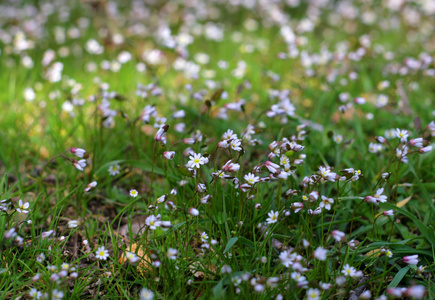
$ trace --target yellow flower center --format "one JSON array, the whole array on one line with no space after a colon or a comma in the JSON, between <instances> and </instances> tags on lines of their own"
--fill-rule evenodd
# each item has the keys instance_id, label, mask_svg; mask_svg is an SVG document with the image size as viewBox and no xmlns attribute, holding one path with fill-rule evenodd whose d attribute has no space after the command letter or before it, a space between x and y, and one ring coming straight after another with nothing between
<instances>
[{"instance_id":1,"label":"yellow flower center","mask_svg":"<svg viewBox=\"0 0 435 300\"><path fill-rule=\"evenodd\" d=\"M196 164L199 163L199 159L194 159L194 163Z\"/></svg>"}]
</instances>

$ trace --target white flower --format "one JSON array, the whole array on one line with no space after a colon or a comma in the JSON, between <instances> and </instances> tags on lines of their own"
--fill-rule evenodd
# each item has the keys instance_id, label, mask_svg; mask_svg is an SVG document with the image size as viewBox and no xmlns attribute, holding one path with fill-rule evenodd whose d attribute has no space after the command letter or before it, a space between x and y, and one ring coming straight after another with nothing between
<instances>
[{"instance_id":1,"label":"white flower","mask_svg":"<svg viewBox=\"0 0 435 300\"><path fill-rule=\"evenodd\" d=\"M265 220L269 223L268 224L276 223L278 220L279 213L278 211L274 212L273 210L268 213L269 218L268 218Z\"/></svg>"},{"instance_id":2,"label":"white flower","mask_svg":"<svg viewBox=\"0 0 435 300\"><path fill-rule=\"evenodd\" d=\"M130 196L133 197L137 197L138 195L138 194L137 190L133 189L131 190L130 191Z\"/></svg>"},{"instance_id":3,"label":"white flower","mask_svg":"<svg viewBox=\"0 0 435 300\"><path fill-rule=\"evenodd\" d=\"M353 267L349 266L349 264L346 264L343 269L342 272L344 276L349 277L354 277L356 273L356 269Z\"/></svg>"},{"instance_id":4,"label":"white flower","mask_svg":"<svg viewBox=\"0 0 435 300\"><path fill-rule=\"evenodd\" d=\"M106 250L104 246L100 246L102 247L99 247L96 253L96 258L101 260L105 260L109 257L109 253L108 250Z\"/></svg>"},{"instance_id":5,"label":"white flower","mask_svg":"<svg viewBox=\"0 0 435 300\"><path fill-rule=\"evenodd\" d=\"M34 288L32 288L29 292L29 296L33 298L34 299L40 299L42 297L42 293L36 289Z\"/></svg>"},{"instance_id":6,"label":"white flower","mask_svg":"<svg viewBox=\"0 0 435 300\"><path fill-rule=\"evenodd\" d=\"M312 300L317 300L321 299L320 296L320 292L319 290L314 288L309 288L311 289L308 289L306 294L307 298L307 299Z\"/></svg>"},{"instance_id":7,"label":"white flower","mask_svg":"<svg viewBox=\"0 0 435 300\"><path fill-rule=\"evenodd\" d=\"M330 210L331 208L331 204L334 203L334 200L331 198L326 197L322 195L322 197L321 195L322 200L319 205L320 208L325 208L326 210Z\"/></svg>"},{"instance_id":8,"label":"white flower","mask_svg":"<svg viewBox=\"0 0 435 300\"><path fill-rule=\"evenodd\" d=\"M146 225L150 227L150 229L155 230L156 228L161 226L162 222L160 220L160 213L157 217L153 215L148 216L146 220L145 221Z\"/></svg>"},{"instance_id":9,"label":"white flower","mask_svg":"<svg viewBox=\"0 0 435 300\"><path fill-rule=\"evenodd\" d=\"M400 130L398 127L395 132L396 133L396 137L399 138L402 143L406 143L407 141L408 135L408 131L406 130Z\"/></svg>"},{"instance_id":10,"label":"white flower","mask_svg":"<svg viewBox=\"0 0 435 300\"><path fill-rule=\"evenodd\" d=\"M86 159L82 159L78 161L74 161L73 164L74 167L81 171L83 171L87 164L86 163Z\"/></svg>"},{"instance_id":11,"label":"white flower","mask_svg":"<svg viewBox=\"0 0 435 300\"><path fill-rule=\"evenodd\" d=\"M126 257L129 261L130 264L134 264L141 259L134 253L130 252L126 252Z\"/></svg>"},{"instance_id":12,"label":"white flower","mask_svg":"<svg viewBox=\"0 0 435 300\"><path fill-rule=\"evenodd\" d=\"M89 183L85 189L84 188L84 192L88 192L93 188L97 186L97 181L92 181L94 182Z\"/></svg>"},{"instance_id":13,"label":"white flower","mask_svg":"<svg viewBox=\"0 0 435 300\"><path fill-rule=\"evenodd\" d=\"M59 291L56 289L55 288L52 292L52 299L62 299L64 297L64 293L63 291Z\"/></svg>"},{"instance_id":14,"label":"white flower","mask_svg":"<svg viewBox=\"0 0 435 300\"><path fill-rule=\"evenodd\" d=\"M253 185L261 180L260 179L260 178L251 173L250 173L246 175L245 174L244 179L249 183L247 184Z\"/></svg>"},{"instance_id":15,"label":"white flower","mask_svg":"<svg viewBox=\"0 0 435 300\"><path fill-rule=\"evenodd\" d=\"M317 259L322 260L322 261L326 260L327 256L327 252L329 252L321 247L318 247L314 252L313 256Z\"/></svg>"},{"instance_id":16,"label":"white flower","mask_svg":"<svg viewBox=\"0 0 435 300\"><path fill-rule=\"evenodd\" d=\"M187 165L190 168L200 168L200 166L206 163L206 161L204 157L199 153L197 155L196 153L190 156L189 157L190 160Z\"/></svg>"},{"instance_id":17,"label":"white flower","mask_svg":"<svg viewBox=\"0 0 435 300\"><path fill-rule=\"evenodd\" d=\"M74 228L78 227L78 221L76 220L72 220L70 221L69 221L67 225L69 229L70 228Z\"/></svg>"},{"instance_id":18,"label":"white flower","mask_svg":"<svg viewBox=\"0 0 435 300\"><path fill-rule=\"evenodd\" d=\"M20 198L19 202L18 207L16 210L20 213L23 213L26 214L30 212L27 210L29 208L29 204L28 202L24 203L23 202Z\"/></svg>"},{"instance_id":19,"label":"white flower","mask_svg":"<svg viewBox=\"0 0 435 300\"><path fill-rule=\"evenodd\" d=\"M167 252L167 257L172 260L175 260L177 258L178 250L173 248L169 248Z\"/></svg>"},{"instance_id":20,"label":"white flower","mask_svg":"<svg viewBox=\"0 0 435 300\"><path fill-rule=\"evenodd\" d=\"M140 300L152 300L154 298L154 294L151 290L144 288L143 287L140 293Z\"/></svg>"},{"instance_id":21,"label":"white flower","mask_svg":"<svg viewBox=\"0 0 435 300\"><path fill-rule=\"evenodd\" d=\"M115 176L119 174L120 172L120 166L117 164L113 165L111 165L108 170L108 171L111 176Z\"/></svg>"},{"instance_id":22,"label":"white flower","mask_svg":"<svg viewBox=\"0 0 435 300\"><path fill-rule=\"evenodd\" d=\"M206 232L204 232L201 234L201 238L202 242L207 242L208 238L209 238Z\"/></svg>"},{"instance_id":23,"label":"white flower","mask_svg":"<svg viewBox=\"0 0 435 300\"><path fill-rule=\"evenodd\" d=\"M231 141L230 144L231 149L235 150L236 151L241 151L242 149L241 144L241 140L239 139L235 139Z\"/></svg>"}]
</instances>

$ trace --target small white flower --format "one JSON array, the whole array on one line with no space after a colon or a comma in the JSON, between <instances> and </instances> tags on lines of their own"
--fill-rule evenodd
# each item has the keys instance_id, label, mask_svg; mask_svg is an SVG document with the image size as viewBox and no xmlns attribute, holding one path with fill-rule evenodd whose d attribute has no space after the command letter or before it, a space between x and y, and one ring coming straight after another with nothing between
<instances>
[{"instance_id":1,"label":"small white flower","mask_svg":"<svg viewBox=\"0 0 435 300\"><path fill-rule=\"evenodd\" d=\"M136 196L137 198L138 194L137 190L133 189L131 190L130 191L130 196L135 198Z\"/></svg>"},{"instance_id":2,"label":"small white flower","mask_svg":"<svg viewBox=\"0 0 435 300\"><path fill-rule=\"evenodd\" d=\"M111 165L108 170L108 172L109 172L111 176L115 176L119 174L120 172L120 166L117 164L113 165Z\"/></svg>"},{"instance_id":3,"label":"small white flower","mask_svg":"<svg viewBox=\"0 0 435 300\"><path fill-rule=\"evenodd\" d=\"M151 290L144 288L143 287L140 293L140 300L152 300L154 298L154 294Z\"/></svg>"},{"instance_id":4,"label":"small white flower","mask_svg":"<svg viewBox=\"0 0 435 300\"><path fill-rule=\"evenodd\" d=\"M20 198L19 202L18 207L16 210L20 213L23 213L26 214L30 212L27 210L29 208L29 204L28 202L24 203L23 202Z\"/></svg>"},{"instance_id":5,"label":"small white flower","mask_svg":"<svg viewBox=\"0 0 435 300\"><path fill-rule=\"evenodd\" d=\"M109 253L107 249L106 250L104 246L100 246L102 247L99 247L96 253L96 258L101 260L105 260L109 257Z\"/></svg>"},{"instance_id":6,"label":"small white flower","mask_svg":"<svg viewBox=\"0 0 435 300\"><path fill-rule=\"evenodd\" d=\"M167 252L167 257L172 260L175 260L177 258L178 250L173 248L169 248Z\"/></svg>"},{"instance_id":7,"label":"small white flower","mask_svg":"<svg viewBox=\"0 0 435 300\"><path fill-rule=\"evenodd\" d=\"M278 220L279 213L278 211L274 212L273 210L268 213L269 218L268 218L265 220L269 223L267 224L272 224L277 222Z\"/></svg>"}]
</instances>

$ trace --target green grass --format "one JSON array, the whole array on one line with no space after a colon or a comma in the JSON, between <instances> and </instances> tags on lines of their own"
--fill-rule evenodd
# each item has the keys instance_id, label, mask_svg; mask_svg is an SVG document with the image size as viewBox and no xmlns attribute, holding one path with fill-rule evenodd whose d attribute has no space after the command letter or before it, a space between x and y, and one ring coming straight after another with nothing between
<instances>
[{"instance_id":1,"label":"green grass","mask_svg":"<svg viewBox=\"0 0 435 300\"><path fill-rule=\"evenodd\" d=\"M335 5L321 9L313 32L297 33L300 20L311 17L304 3L295 9L283 4L278 9L291 17L289 24L298 38L298 57L279 59L280 53L289 51L278 24L270 24L269 11L264 6L251 10L226 4L203 3L210 14L202 20L195 7L157 1L147 5L151 15L145 18L133 15L130 3L119 1L116 18L109 13L109 7L102 4L93 10L85 3L73 1L62 8L56 7L41 27L42 37L28 29L26 23L42 13L42 3L28 2L13 5L19 11L26 11L26 5L36 5L36 12L20 16L0 15L0 27L14 39L18 27L36 46L32 49L16 51L14 42L0 41L0 111L0 200L6 199L7 210L0 212L0 299L29 298L30 289L35 288L47 298L54 298L54 290L62 291L64 299L138 299L143 288L153 292L155 299L274 299L280 294L286 299L348 299L352 293L370 292L372 299L391 294L389 288L404 287L410 294L416 286L424 287L424 299L435 299L434 277L435 265L434 153L419 154L416 147L409 147L408 162L400 162L395 149L403 146L396 137L389 138L379 153L369 153L369 144L390 129L406 129L411 138L424 137L425 145L433 145L433 137L426 127L434 118L433 79L427 71L434 68L433 61L420 70L401 75L385 72L395 66L403 67L406 57L418 58L423 51L434 57L433 44L427 34L427 28L434 25L432 15L413 2L405 5L420 12L417 26L407 23L407 11L393 12L379 3L351 2L362 11L372 11L380 20L371 25L364 24L359 14L354 20L344 18ZM186 61L195 61L195 54L207 53L209 63L200 66L198 78L190 78L172 66L181 53L162 45L162 39L157 37L159 20L165 20L173 36L186 31L195 39L187 48ZM305 146L301 152L283 151L292 166L288 177L255 183L245 192L237 186L246 184L245 175L261 168L256 175L263 178L271 174L264 165L267 160L280 164L279 157L268 158L272 141L285 143L285 138ZM301 52L319 55L327 48L331 56L344 41L347 45L346 56L363 46L359 38L369 34L371 41L362 60L331 60L308 67L301 62ZM283 123L280 116L269 117L265 114L280 99L270 97L272 90L288 90L296 112ZM167 118L166 146L155 141L154 115L149 123L141 121L142 108L154 104L159 116ZM196 33L195 26L181 19L190 11L198 24L214 23L225 29L222 41L214 41ZM253 125L252 144L245 138L240 152L218 147L223 135L230 128L240 139L249 125ZM62 80L50 83L45 76L48 68L40 63L47 48L57 51L54 61L63 63ZM160 49L166 61L156 65L146 62L146 72L136 70L145 49ZM81 36L75 39L67 35L64 42L56 42L55 31L79 26L81 17L90 21L90 28L80 28ZM182 154L188 147L210 159L193 174L185 167L190 155ZM331 209L312 216L322 200L306 201L301 197L314 191L334 200ZM102 108L108 91L118 95L109 99L111 109L116 110L113 127L105 128ZM100 68L103 61L113 62L124 49L133 56L116 72ZM73 147L84 148L89 155L83 173L73 166L71 159L79 160L69 150ZM153 83L163 91L161 96L138 97L136 93L138 83L145 85ZM346 177L344 181L320 182L319 166L331 166L331 171ZM241 166L225 180L212 176L230 159ZM376 205L363 200L382 186L388 202ZM158 227L154 230L144 221L149 215L160 216L162 221L171 221L170 228ZM246 101L239 111L227 111L228 119L217 118L219 110L241 99ZM88 53L85 46L89 39L96 39L104 48L104 53L97 55ZM346 264L362 272L362 276L341 278ZM130 265L123 257L134 247L141 260ZM149 31L143 37L132 33L132 24L144 24ZM399 27L385 30L381 22L399 17ZM244 76L236 77L233 73L241 60L247 64ZM385 107L376 107L376 96L386 94L390 99ZM110 252L106 260L96 259L97 249L102 246ZM326 260L316 259L312 253L320 247L327 250ZM30 86L36 93L34 101L25 101L23 93ZM344 168L361 170L362 175L354 182ZM26 68L19 62L26 54L33 59L34 67ZM258 22L258 30L251 31L243 24L251 18ZM117 45L108 40L115 33L124 35L124 42ZM30 204L28 215L19 212L19 199ZM418 265L404 263L403 257L418 254ZM331 233L337 229L346 235L342 242L335 241ZM278 211L278 221L270 224L266 221L271 211ZM378 45L395 54L393 60L386 60ZM283 259L286 251L296 256L288 266ZM163 151L176 151L173 160L163 159ZM173 119L172 113L182 109L186 113L182 119ZM22 241L5 236L13 227ZM120 165L120 173L111 177L108 168ZM89 62L98 63L97 72L86 71ZM62 23L59 19L62 10L69 11L69 18ZM76 269L68 269L64 277L60 271L63 262ZM59 56L60 47L67 47L71 53L64 57ZM367 103L359 105L352 102L355 97L364 97ZM204 70L215 70L215 77L205 79ZM66 101L72 102L73 115L64 110ZM177 250L176 260L166 256L170 248ZM175 124L185 122L186 130L178 133ZM194 144L186 144L183 139L200 136ZM340 93L349 93L347 103L339 101ZM295 203L304 202L304 208L295 214ZM99 184L88 192L83 191L94 180ZM220 59L228 62L228 69L218 68ZM313 175L314 184L306 186L304 179ZM205 184L206 192L197 192L197 183ZM379 89L378 84L389 80L390 87ZM382 247L392 250L391 258L382 253ZM67 223L78 220L78 228L69 228ZM340 105L350 105L345 113L338 112ZM339 25L328 22L334 12ZM342 135L342 143L334 142L333 135ZM333 69L338 71L335 81L329 78ZM140 194L135 198L128 194L134 188ZM395 210L394 216L382 216L387 210ZM298 272L307 279L298 282L295 278ZM205 195L212 196L206 204L200 202ZM252 53L246 52L247 45L255 45ZM356 72L359 78L349 79L350 72ZM200 239L203 232L208 235L207 243ZM303 163L296 164L300 154L304 154ZM167 195L164 204L157 201L162 195ZM321 283L331 283L328 289L321 289ZM198 209L199 215L191 215L191 208ZM298 125L308 124L303 134ZM354 247L348 244L351 240L360 241ZM51 93L56 91L59 96L51 100ZM197 101L195 93L202 93L202 99ZM385 181L380 174L391 173ZM48 238L40 236L54 230ZM288 195L290 188L298 192ZM109 35L100 36L107 29Z\"/></svg>"}]
</instances>

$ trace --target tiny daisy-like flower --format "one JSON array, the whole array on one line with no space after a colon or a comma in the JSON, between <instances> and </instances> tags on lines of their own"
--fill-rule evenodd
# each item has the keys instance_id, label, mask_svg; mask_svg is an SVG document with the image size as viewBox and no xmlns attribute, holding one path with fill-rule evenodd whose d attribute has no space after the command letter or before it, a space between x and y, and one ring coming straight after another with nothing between
<instances>
[{"instance_id":1,"label":"tiny daisy-like flower","mask_svg":"<svg viewBox=\"0 0 435 300\"><path fill-rule=\"evenodd\" d=\"M100 260L105 260L109 257L109 253L107 249L106 250L104 246L100 246L102 247L99 247L96 253L96 258Z\"/></svg>"},{"instance_id":2,"label":"tiny daisy-like flower","mask_svg":"<svg viewBox=\"0 0 435 300\"><path fill-rule=\"evenodd\" d=\"M231 141L230 144L231 149L235 150L236 151L241 151L242 149L241 144L241 140L239 139L235 139Z\"/></svg>"},{"instance_id":3,"label":"tiny daisy-like flower","mask_svg":"<svg viewBox=\"0 0 435 300\"><path fill-rule=\"evenodd\" d=\"M319 247L314 251L313 255L315 258L323 261L326 260L327 256L327 252L329 252L321 247Z\"/></svg>"},{"instance_id":4,"label":"tiny daisy-like flower","mask_svg":"<svg viewBox=\"0 0 435 300\"><path fill-rule=\"evenodd\" d=\"M130 196L135 198L136 196L137 198L138 194L137 190L133 189L131 190L130 191Z\"/></svg>"},{"instance_id":5,"label":"tiny daisy-like flower","mask_svg":"<svg viewBox=\"0 0 435 300\"><path fill-rule=\"evenodd\" d=\"M207 242L208 238L209 238L206 232L204 232L201 234L201 238L202 242Z\"/></svg>"},{"instance_id":6,"label":"tiny daisy-like flower","mask_svg":"<svg viewBox=\"0 0 435 300\"><path fill-rule=\"evenodd\" d=\"M200 168L201 165L205 164L205 160L200 153L196 153L190 156L189 157L190 160L189 160L188 164L187 164L189 168Z\"/></svg>"},{"instance_id":7,"label":"tiny daisy-like flower","mask_svg":"<svg viewBox=\"0 0 435 300\"><path fill-rule=\"evenodd\" d=\"M42 297L42 293L35 288L32 288L29 292L29 296L33 298L34 299L40 299Z\"/></svg>"},{"instance_id":8,"label":"tiny daisy-like flower","mask_svg":"<svg viewBox=\"0 0 435 300\"><path fill-rule=\"evenodd\" d=\"M334 142L338 144L340 144L343 140L343 139L342 135L334 135L333 138Z\"/></svg>"},{"instance_id":9,"label":"tiny daisy-like flower","mask_svg":"<svg viewBox=\"0 0 435 300\"><path fill-rule=\"evenodd\" d=\"M406 143L407 141L407 139L409 135L408 136L408 131L406 130L400 130L398 127L395 132L396 133L396 137L399 138L402 143Z\"/></svg>"},{"instance_id":10,"label":"tiny daisy-like flower","mask_svg":"<svg viewBox=\"0 0 435 300\"><path fill-rule=\"evenodd\" d=\"M160 214L156 216L152 215L148 216L145 221L146 225L150 227L151 230L155 230L156 228L161 226L162 222L160 220Z\"/></svg>"},{"instance_id":11,"label":"tiny daisy-like flower","mask_svg":"<svg viewBox=\"0 0 435 300\"><path fill-rule=\"evenodd\" d=\"M111 165L108 170L108 171L111 176L115 176L119 174L120 172L120 166L117 164L113 165Z\"/></svg>"},{"instance_id":12,"label":"tiny daisy-like flower","mask_svg":"<svg viewBox=\"0 0 435 300\"><path fill-rule=\"evenodd\" d=\"M251 173L250 173L246 175L245 174L244 179L249 183L247 184L253 185L261 180L260 179L260 178Z\"/></svg>"},{"instance_id":13,"label":"tiny daisy-like flower","mask_svg":"<svg viewBox=\"0 0 435 300\"><path fill-rule=\"evenodd\" d=\"M273 210L268 213L269 218L268 218L265 220L269 223L267 224L272 224L277 222L278 220L279 213L278 211L274 212Z\"/></svg>"},{"instance_id":14,"label":"tiny daisy-like flower","mask_svg":"<svg viewBox=\"0 0 435 300\"><path fill-rule=\"evenodd\" d=\"M167 252L167 257L172 260L175 260L177 258L178 250L173 248L169 248Z\"/></svg>"},{"instance_id":15,"label":"tiny daisy-like flower","mask_svg":"<svg viewBox=\"0 0 435 300\"><path fill-rule=\"evenodd\" d=\"M29 204L28 202L24 203L23 202L20 198L19 202L18 207L16 210L20 213L23 213L26 214L30 212L27 210L29 208Z\"/></svg>"},{"instance_id":16,"label":"tiny daisy-like flower","mask_svg":"<svg viewBox=\"0 0 435 300\"><path fill-rule=\"evenodd\" d=\"M308 289L306 294L307 298L307 299L312 300L319 300L320 298L320 292L319 290L314 288L309 288L311 289Z\"/></svg>"},{"instance_id":17,"label":"tiny daisy-like flower","mask_svg":"<svg viewBox=\"0 0 435 300\"><path fill-rule=\"evenodd\" d=\"M152 300L154 298L154 294L151 290L144 288L143 287L140 293L140 300Z\"/></svg>"},{"instance_id":18,"label":"tiny daisy-like flower","mask_svg":"<svg viewBox=\"0 0 435 300\"><path fill-rule=\"evenodd\" d=\"M59 291L56 289L55 288L52 292L52 299L62 299L64 297L64 293L63 291Z\"/></svg>"},{"instance_id":19,"label":"tiny daisy-like flower","mask_svg":"<svg viewBox=\"0 0 435 300\"><path fill-rule=\"evenodd\" d=\"M344 276L349 277L354 277L356 273L356 269L353 267L349 266L349 264L346 264L343 269L342 272Z\"/></svg>"},{"instance_id":20,"label":"tiny daisy-like flower","mask_svg":"<svg viewBox=\"0 0 435 300\"><path fill-rule=\"evenodd\" d=\"M126 257L128 260L130 264L134 264L141 259L134 253L130 252L126 252Z\"/></svg>"}]
</instances>

